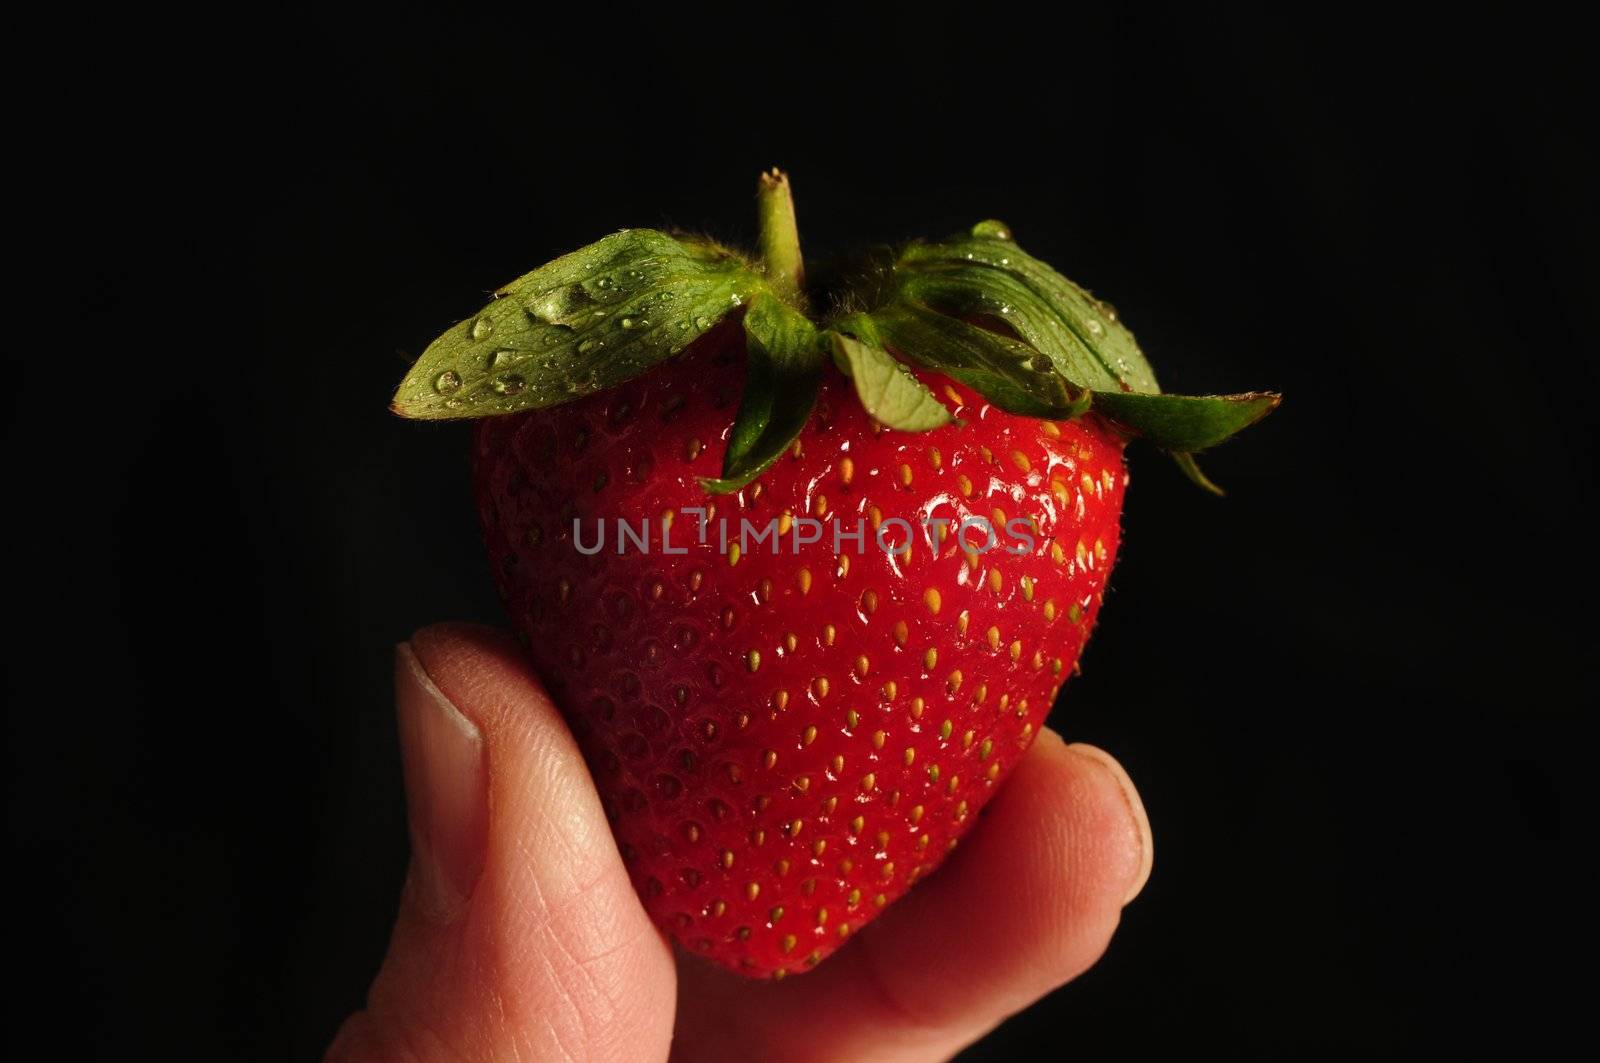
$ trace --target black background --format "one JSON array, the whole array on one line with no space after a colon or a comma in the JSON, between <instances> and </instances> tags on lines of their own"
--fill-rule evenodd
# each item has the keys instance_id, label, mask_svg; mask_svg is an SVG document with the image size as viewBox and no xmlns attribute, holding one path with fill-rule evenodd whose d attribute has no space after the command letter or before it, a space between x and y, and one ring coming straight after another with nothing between
<instances>
[{"instance_id":1,"label":"black background","mask_svg":"<svg viewBox=\"0 0 1600 1063\"><path fill-rule=\"evenodd\" d=\"M1220 502L1190 487L1154 452L1135 450L1123 554L1097 637L1051 722L1068 736L1113 750L1141 786L1158 841L1155 871L1100 967L1009 1023L965 1058L1002 1060L1029 1043L1063 1056L1149 1058L1183 1045L1249 1058L1550 1044L1587 1008L1579 798L1589 767L1576 722L1595 705L1593 601L1594 169L1579 130L1585 81L1575 30L1527 18L1443 27L1190 11L1170 17L905 9L870 24L807 8L731 15L530 9L458 24L401 9L362 29L310 23L266 36L219 31L202 57L127 59L62 90L96 133L61 172L97 220L95 238L50 280L60 295L47 349L118 383L57 405L39 388L13 392L7 452L29 518L12 521L14 577L37 585L12 650L8 817L15 876L33 899L12 915L31 954L26 1001L70 1006L69 1054L120 1055L140 1045L262 1059L313 1056L361 999L383 951L407 852L390 691L391 646L431 620L500 619L466 493L464 428L401 423L384 409L407 358L506 279L620 226L674 224L751 242L755 174L776 163L793 174L805 247L815 253L1006 219L1025 247L1117 304L1171 391L1281 389L1283 409L1205 463L1231 496Z\"/></svg>"}]
</instances>

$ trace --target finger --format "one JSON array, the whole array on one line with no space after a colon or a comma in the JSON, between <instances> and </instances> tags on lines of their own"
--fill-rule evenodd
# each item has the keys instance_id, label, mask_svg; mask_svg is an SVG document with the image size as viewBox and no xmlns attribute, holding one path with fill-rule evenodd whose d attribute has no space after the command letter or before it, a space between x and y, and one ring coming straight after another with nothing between
<instances>
[{"instance_id":1,"label":"finger","mask_svg":"<svg viewBox=\"0 0 1600 1063\"><path fill-rule=\"evenodd\" d=\"M775 983L754 983L690 959L681 963L678 1044L686 1061L730 1058L793 1059L920 1060L945 1058L1040 996L1085 971L1105 950L1125 904L1138 894L1149 874L1153 850L1148 819L1127 775L1108 754L1089 746L1068 746L1047 729L985 812L985 818L945 865L813 973Z\"/></svg>"},{"instance_id":2,"label":"finger","mask_svg":"<svg viewBox=\"0 0 1600 1063\"><path fill-rule=\"evenodd\" d=\"M485 629L450 624L423 630L397 649L396 691L413 847L412 863L390 949L369 995L368 1008L348 1021L328 1054L332 1059L661 1059L670 1040L675 978L669 950L646 916L627 877L593 786L571 735L513 642Z\"/></svg>"}]
</instances>

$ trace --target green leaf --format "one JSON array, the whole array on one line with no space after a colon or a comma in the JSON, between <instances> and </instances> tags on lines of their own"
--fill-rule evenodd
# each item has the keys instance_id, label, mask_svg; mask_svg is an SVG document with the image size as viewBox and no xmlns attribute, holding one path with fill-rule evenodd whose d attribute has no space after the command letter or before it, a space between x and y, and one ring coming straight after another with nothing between
<instances>
[{"instance_id":1,"label":"green leaf","mask_svg":"<svg viewBox=\"0 0 1600 1063\"><path fill-rule=\"evenodd\" d=\"M402 416L421 419L480 417L560 404L621 384L679 352L763 287L763 282L740 258L714 244L646 229L623 230L534 270L496 292L494 301L475 316L456 325L430 344L397 389L391 408Z\"/></svg>"},{"instance_id":2,"label":"green leaf","mask_svg":"<svg viewBox=\"0 0 1600 1063\"><path fill-rule=\"evenodd\" d=\"M1010 327L1024 341L1047 356L1062 375L1081 386L1101 389L1118 388L1118 382L1066 323L1063 316L1021 279L1007 273L976 266L954 266L902 275L900 290L905 296L961 318L986 317Z\"/></svg>"},{"instance_id":3,"label":"green leaf","mask_svg":"<svg viewBox=\"0 0 1600 1063\"><path fill-rule=\"evenodd\" d=\"M1197 486L1219 497L1224 497L1225 493L1222 488L1209 479L1199 467L1192 454L1184 452L1174 452L1172 456L1176 464L1186 477Z\"/></svg>"},{"instance_id":4,"label":"green leaf","mask_svg":"<svg viewBox=\"0 0 1600 1063\"><path fill-rule=\"evenodd\" d=\"M902 252L894 268L903 293L956 315L987 315L1008 323L1023 339L1050 358L1062 375L1083 388L1159 393L1155 377L1131 333L1119 320L1115 310L1020 248L1002 223L987 220L973 227L972 234L930 243L913 244Z\"/></svg>"},{"instance_id":5,"label":"green leaf","mask_svg":"<svg viewBox=\"0 0 1600 1063\"><path fill-rule=\"evenodd\" d=\"M770 294L762 291L753 298L744 318L748 363L745 390L725 454L722 479L702 479L703 486L713 493L728 493L741 489L768 468L792 444L809 418L815 404L825 359L820 336L808 319Z\"/></svg>"},{"instance_id":6,"label":"green leaf","mask_svg":"<svg viewBox=\"0 0 1600 1063\"><path fill-rule=\"evenodd\" d=\"M864 273L851 294L875 309L842 317L834 326L872 348L890 349L897 357L940 371L970 385L1003 410L1040 417L1071 418L1090 408L1174 454L1184 474L1209 491L1219 490L1200 471L1191 454L1217 444L1269 413L1279 403L1278 395L1265 393L1200 397L1163 395L1133 336L1110 307L1018 247L1003 222L980 221L968 234L906 247L889 264Z\"/></svg>"},{"instance_id":7,"label":"green leaf","mask_svg":"<svg viewBox=\"0 0 1600 1063\"><path fill-rule=\"evenodd\" d=\"M1088 407L1089 395L1056 372L1049 358L1024 343L937 312L917 302L902 297L868 314L851 315L836 322L837 329L879 346L890 348L910 362L939 371L973 388L998 407L1012 413L1063 420L1075 416Z\"/></svg>"},{"instance_id":8,"label":"green leaf","mask_svg":"<svg viewBox=\"0 0 1600 1063\"><path fill-rule=\"evenodd\" d=\"M952 419L946 407L909 369L878 347L836 332L829 332L835 362L853 381L857 395L867 412L885 426L902 431L925 431L948 424Z\"/></svg>"},{"instance_id":9,"label":"green leaf","mask_svg":"<svg viewBox=\"0 0 1600 1063\"><path fill-rule=\"evenodd\" d=\"M1094 392L1091 407L1098 413L1129 428L1163 449L1181 452L1195 452L1214 446L1264 417L1280 404L1280 396L1273 393L1250 393L1221 396L1189 396Z\"/></svg>"}]
</instances>

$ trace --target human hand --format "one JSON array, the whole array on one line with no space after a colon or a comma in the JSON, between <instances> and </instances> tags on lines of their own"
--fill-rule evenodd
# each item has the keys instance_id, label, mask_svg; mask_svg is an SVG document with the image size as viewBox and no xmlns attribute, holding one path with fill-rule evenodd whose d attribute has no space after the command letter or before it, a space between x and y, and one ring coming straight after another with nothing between
<instances>
[{"instance_id":1,"label":"human hand","mask_svg":"<svg viewBox=\"0 0 1600 1063\"><path fill-rule=\"evenodd\" d=\"M1089 968L1104 951L1126 905L1143 887L1151 868L1152 836L1141 802L1123 770L1108 755L1045 730L950 860L813 972L779 982L750 981L693 958L678 959L637 900L576 743L514 641L489 629L445 624L423 630L396 651L397 703L413 845L412 860L391 945L364 1009L346 1022L327 1053L330 1060L765 1060L911 1061L945 1059L1039 997Z\"/></svg>"}]
</instances>

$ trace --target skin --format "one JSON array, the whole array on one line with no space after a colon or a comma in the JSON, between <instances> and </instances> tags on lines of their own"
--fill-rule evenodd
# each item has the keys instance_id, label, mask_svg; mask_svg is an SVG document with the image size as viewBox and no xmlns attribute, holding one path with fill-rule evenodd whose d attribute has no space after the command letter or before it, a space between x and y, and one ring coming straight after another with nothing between
<instances>
[{"instance_id":1,"label":"skin","mask_svg":"<svg viewBox=\"0 0 1600 1063\"><path fill-rule=\"evenodd\" d=\"M328 1060L789 1060L916 1061L945 1059L1020 1009L1086 970L1102 955L1125 907L1148 879L1153 851L1148 820L1128 776L1108 754L1044 730L969 837L942 867L813 972L776 982L747 980L673 951L650 921L631 886L575 741L515 642L490 629L445 624L420 631L396 651L397 703L414 853L390 947L364 1009L345 1022L327 1053Z\"/></svg>"}]
</instances>

